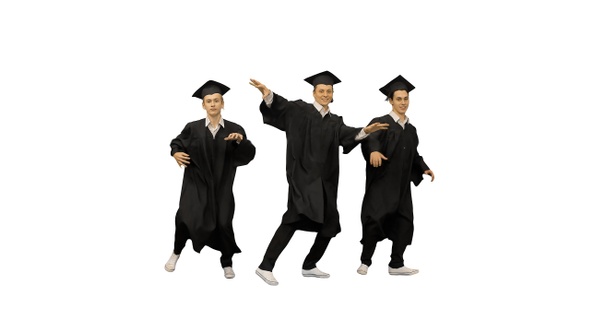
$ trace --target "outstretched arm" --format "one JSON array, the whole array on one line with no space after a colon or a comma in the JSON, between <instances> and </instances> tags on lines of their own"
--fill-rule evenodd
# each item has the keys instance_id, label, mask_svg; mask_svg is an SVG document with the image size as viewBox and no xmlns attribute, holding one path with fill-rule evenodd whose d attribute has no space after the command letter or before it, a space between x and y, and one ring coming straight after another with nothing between
<instances>
[{"instance_id":1,"label":"outstretched arm","mask_svg":"<svg viewBox=\"0 0 590 332\"><path fill-rule=\"evenodd\" d=\"M359 141L363 140L369 136L370 134L379 130L387 130L389 124L385 123L374 123L364 128L359 131L355 137L355 141Z\"/></svg>"},{"instance_id":2,"label":"outstretched arm","mask_svg":"<svg viewBox=\"0 0 590 332\"><path fill-rule=\"evenodd\" d=\"M381 130L387 130L389 126L389 124L387 123L383 123L375 122L364 128L363 129L364 132L368 134Z\"/></svg>"},{"instance_id":3,"label":"outstretched arm","mask_svg":"<svg viewBox=\"0 0 590 332\"><path fill-rule=\"evenodd\" d=\"M253 86L259 90L262 94L263 99L266 99L267 97L271 92L265 85L254 79L250 79L250 83L249 84Z\"/></svg>"},{"instance_id":4,"label":"outstretched arm","mask_svg":"<svg viewBox=\"0 0 590 332\"><path fill-rule=\"evenodd\" d=\"M284 131L286 130L286 122L288 122L288 110L292 108L292 102L287 101L286 99L273 92L264 85L255 79L251 79L249 84L255 87L262 93L263 101L260 105L260 110L263 117L263 122Z\"/></svg>"}]
</instances>

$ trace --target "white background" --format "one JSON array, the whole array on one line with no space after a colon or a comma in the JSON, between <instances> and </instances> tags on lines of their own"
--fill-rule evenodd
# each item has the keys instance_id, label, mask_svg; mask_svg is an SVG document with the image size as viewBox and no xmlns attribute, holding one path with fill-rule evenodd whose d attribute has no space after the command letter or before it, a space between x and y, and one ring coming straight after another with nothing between
<instances>
[{"instance_id":1,"label":"white background","mask_svg":"<svg viewBox=\"0 0 590 332\"><path fill-rule=\"evenodd\" d=\"M587 131L590 23L581 1L361 1L292 1L244 1L14 1L0 4L0 139L2 157L0 177L1 331L121 331L170 330L225 331L378 330L529 331L538 330L587 331L590 327L587 316L589 289L587 210L589 193ZM406 250L406 265L422 270L414 277L392 277L386 274L390 242L380 242L368 275L358 276L361 231L359 215L364 186L364 165L359 148L341 157L339 204L342 228L318 266L333 275L327 280L302 278L300 267L315 234L298 231L274 268L280 286L270 287L253 274L286 208L287 192L284 168L285 134L263 123L258 108L262 95L247 83L253 77L287 98L312 101L312 88L302 79L326 69L340 77L331 109L352 126L362 126L391 110L378 89L400 73L415 85L408 114L420 137L419 150L437 177L413 188L416 227L413 245ZM205 116L199 101L190 95L209 78L232 87L225 97L224 118L241 124L258 150L254 161L237 171L235 233L242 252L234 257L235 280L224 280L217 252L206 248L198 255L187 245L173 274L162 268L172 251L175 213L183 174L169 154L169 143L187 123Z\"/></svg>"}]
</instances>

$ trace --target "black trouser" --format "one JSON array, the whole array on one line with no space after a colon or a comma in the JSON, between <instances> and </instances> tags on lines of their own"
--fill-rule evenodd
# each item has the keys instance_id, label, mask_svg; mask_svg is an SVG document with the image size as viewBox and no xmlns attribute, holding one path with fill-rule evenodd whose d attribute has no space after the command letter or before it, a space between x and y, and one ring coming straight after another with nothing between
<instances>
[{"instance_id":1,"label":"black trouser","mask_svg":"<svg viewBox=\"0 0 590 332\"><path fill-rule=\"evenodd\" d=\"M260 269L267 271L272 271L279 256L286 247L297 229L293 225L287 224L281 224L278 228L270 242L267 249L262 262L259 266ZM305 257L302 268L308 270L315 268L318 261L321 259L325 252L332 237L327 237L321 236L319 232L317 233L314 243L311 248L308 255Z\"/></svg>"},{"instance_id":2,"label":"black trouser","mask_svg":"<svg viewBox=\"0 0 590 332\"><path fill-rule=\"evenodd\" d=\"M176 225L174 247L174 254L180 255L187 242L190 238L190 234L187 227L184 223L177 223ZM224 250L220 250L221 254L220 262L222 267L232 267L232 258L234 254L231 249L225 249L230 247L223 244L225 244L224 238L220 236L220 232L215 232L214 236L218 236L218 239L224 249Z\"/></svg>"},{"instance_id":3,"label":"black trouser","mask_svg":"<svg viewBox=\"0 0 590 332\"><path fill-rule=\"evenodd\" d=\"M396 214L381 224L385 232L390 238L392 243L389 267L394 268L398 268L404 266L404 261L403 256L406 249L407 245L411 244L414 226L413 225L413 217L398 213ZM375 251L378 241L381 237L374 227L366 226L363 229L363 249L361 255L361 263L370 266L372 262L371 259ZM378 225L375 223L370 223L369 221L368 225Z\"/></svg>"},{"instance_id":4,"label":"black trouser","mask_svg":"<svg viewBox=\"0 0 590 332\"><path fill-rule=\"evenodd\" d=\"M407 246L400 241L393 241L391 253L390 257L391 259L388 265L392 268L398 268L404 266L404 262L403 255ZM362 264L369 266L373 263L371 259L375 251L377 243L376 241L365 241L361 255L361 260Z\"/></svg>"}]
</instances>

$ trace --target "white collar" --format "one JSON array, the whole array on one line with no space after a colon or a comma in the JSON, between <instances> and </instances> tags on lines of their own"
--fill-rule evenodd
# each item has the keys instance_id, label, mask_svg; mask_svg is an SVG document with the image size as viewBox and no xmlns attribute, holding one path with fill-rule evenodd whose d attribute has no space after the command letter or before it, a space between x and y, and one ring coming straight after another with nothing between
<instances>
[{"instance_id":1,"label":"white collar","mask_svg":"<svg viewBox=\"0 0 590 332\"><path fill-rule=\"evenodd\" d=\"M211 120L207 117L204 119L206 120L205 123L206 127L210 127L209 126L211 122ZM226 127L224 125L224 121L222 117L220 117L219 125L222 127Z\"/></svg>"},{"instance_id":2,"label":"white collar","mask_svg":"<svg viewBox=\"0 0 590 332\"><path fill-rule=\"evenodd\" d=\"M404 125L408 123L409 121L409 119L406 115L405 120L406 121L401 122L400 119L400 118L395 112L391 111L389 114L394 120L396 123L400 123L402 125Z\"/></svg>"},{"instance_id":3,"label":"white collar","mask_svg":"<svg viewBox=\"0 0 590 332\"><path fill-rule=\"evenodd\" d=\"M324 110L323 106L316 101L314 99L314 103L313 104L317 111L319 111L322 116L322 117L330 113L330 110L328 105L328 109Z\"/></svg>"}]
</instances>

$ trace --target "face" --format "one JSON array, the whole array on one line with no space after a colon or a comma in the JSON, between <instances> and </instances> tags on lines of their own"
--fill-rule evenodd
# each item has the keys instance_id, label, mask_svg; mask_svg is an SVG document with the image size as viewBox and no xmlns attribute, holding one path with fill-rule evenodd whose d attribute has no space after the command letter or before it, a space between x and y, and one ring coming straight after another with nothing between
<instances>
[{"instance_id":1,"label":"face","mask_svg":"<svg viewBox=\"0 0 590 332\"><path fill-rule=\"evenodd\" d=\"M313 94L315 101L317 102L325 108L327 108L330 102L331 104L333 97L333 89L332 85L318 84L317 84L314 89Z\"/></svg>"},{"instance_id":2,"label":"face","mask_svg":"<svg viewBox=\"0 0 590 332\"><path fill-rule=\"evenodd\" d=\"M224 104L222 96L220 93L215 93L213 94L204 96L203 99L202 106L204 110L206 110L207 114L211 117L215 117L219 116L220 113L224 106Z\"/></svg>"},{"instance_id":3,"label":"face","mask_svg":"<svg viewBox=\"0 0 590 332\"><path fill-rule=\"evenodd\" d=\"M393 111L399 115L405 115L406 112L409 106L409 95L407 91L403 90L397 90L389 100L393 107Z\"/></svg>"}]
</instances>

